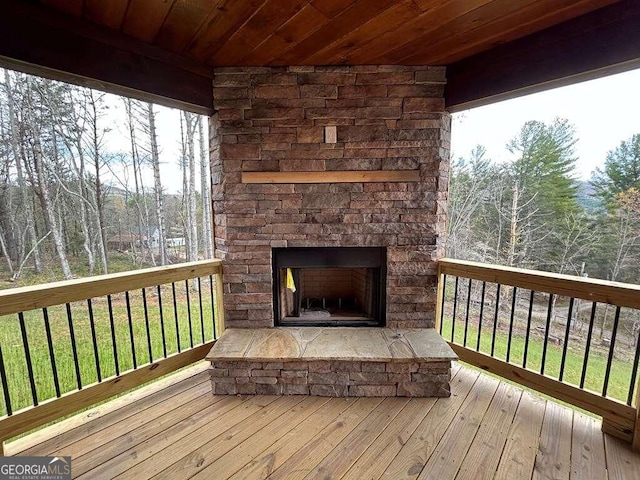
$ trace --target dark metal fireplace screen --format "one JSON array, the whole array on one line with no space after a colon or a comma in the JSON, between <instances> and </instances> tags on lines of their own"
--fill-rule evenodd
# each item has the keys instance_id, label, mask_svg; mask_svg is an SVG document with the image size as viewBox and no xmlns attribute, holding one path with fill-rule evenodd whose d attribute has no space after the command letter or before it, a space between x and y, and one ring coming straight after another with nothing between
<instances>
[{"instance_id":1,"label":"dark metal fireplace screen","mask_svg":"<svg viewBox=\"0 0 640 480\"><path fill-rule=\"evenodd\" d=\"M385 326L386 260L386 247L300 247L298 248L274 248L272 260L273 264L273 284L274 316L276 325L283 326Z\"/></svg>"}]
</instances>

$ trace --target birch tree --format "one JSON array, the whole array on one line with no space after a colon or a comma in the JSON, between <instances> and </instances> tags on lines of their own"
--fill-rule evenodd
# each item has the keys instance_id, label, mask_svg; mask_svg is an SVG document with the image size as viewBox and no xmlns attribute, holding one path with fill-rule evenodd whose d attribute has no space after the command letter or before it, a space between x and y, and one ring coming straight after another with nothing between
<instances>
[{"instance_id":1,"label":"birch tree","mask_svg":"<svg viewBox=\"0 0 640 480\"><path fill-rule=\"evenodd\" d=\"M5 88L7 100L9 123L9 138L17 176L17 185L21 198L21 206L24 216L24 226L29 242L30 247L29 254L33 256L35 272L39 274L42 272L42 263L37 235L35 227L35 221L32 203L32 199L26 184L23 169L23 164L26 160L23 154L23 149L20 144L21 138L18 130L17 107L11 81L11 77L8 71L4 69ZM12 272L12 280L16 280L20 276L22 268L26 259L25 256L24 248L21 248L22 253L18 261L19 265L18 269Z\"/></svg>"},{"instance_id":2,"label":"birch tree","mask_svg":"<svg viewBox=\"0 0 640 480\"><path fill-rule=\"evenodd\" d=\"M182 121L184 122L183 155L183 171L188 173L188 182L184 182L183 188L185 189L186 203L186 220L188 245L187 246L187 260L192 261L197 260L198 252L197 205L196 186L195 143L195 133L197 125L197 116L188 112L182 112Z\"/></svg>"},{"instance_id":3,"label":"birch tree","mask_svg":"<svg viewBox=\"0 0 640 480\"><path fill-rule=\"evenodd\" d=\"M205 255L207 259L213 258L212 218L212 211L209 181L209 157L205 140L202 116L198 116L198 133L199 141L200 163L201 190L202 208L202 234L205 251Z\"/></svg>"},{"instance_id":4,"label":"birch tree","mask_svg":"<svg viewBox=\"0 0 640 480\"><path fill-rule=\"evenodd\" d=\"M149 147L154 180L154 192L156 208L156 216L158 224L158 228L159 240L158 238L160 261L161 265L166 265L168 262L168 257L166 245L166 235L165 220L163 204L163 191L160 174L160 163L155 121L154 105L151 103L147 103L146 106L148 138L149 140Z\"/></svg>"},{"instance_id":5,"label":"birch tree","mask_svg":"<svg viewBox=\"0 0 640 480\"><path fill-rule=\"evenodd\" d=\"M65 279L71 279L73 276L67 259L64 238L57 219L55 207L52 200L50 192L48 176L45 171L45 160L42 147L41 138L42 132L37 120L39 115L34 104L37 97L36 89L32 85L32 81L28 76L26 80L27 90L27 99L25 125L27 132L30 151L32 155L33 166L43 208L43 213L45 218L45 222L49 227L53 240L56 253L59 259L63 275Z\"/></svg>"}]
</instances>

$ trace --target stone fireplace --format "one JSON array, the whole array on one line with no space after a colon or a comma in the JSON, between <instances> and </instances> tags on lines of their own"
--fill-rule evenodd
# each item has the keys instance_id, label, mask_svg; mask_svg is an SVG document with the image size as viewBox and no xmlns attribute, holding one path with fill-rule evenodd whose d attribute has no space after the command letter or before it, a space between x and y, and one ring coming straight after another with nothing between
<instances>
[{"instance_id":1,"label":"stone fireplace","mask_svg":"<svg viewBox=\"0 0 640 480\"><path fill-rule=\"evenodd\" d=\"M212 119L211 146L216 256L224 261L224 285L226 318L228 327L273 327L280 319L275 319L273 249L308 247L378 247L386 249L386 263L384 324L388 327L434 327L435 319L436 260L442 253L446 214L450 118L444 107L445 68L392 66L219 68L214 76L214 103L217 113Z\"/></svg>"},{"instance_id":2,"label":"stone fireplace","mask_svg":"<svg viewBox=\"0 0 640 480\"><path fill-rule=\"evenodd\" d=\"M214 74L214 105L218 113L211 118L211 159L216 257L222 259L226 331L208 355L215 394L302 394L350 396L448 396L451 362L456 355L435 331L437 259L442 255L446 216L450 119L444 107L445 68L397 66L348 66L326 67L219 68Z\"/></svg>"}]
</instances>

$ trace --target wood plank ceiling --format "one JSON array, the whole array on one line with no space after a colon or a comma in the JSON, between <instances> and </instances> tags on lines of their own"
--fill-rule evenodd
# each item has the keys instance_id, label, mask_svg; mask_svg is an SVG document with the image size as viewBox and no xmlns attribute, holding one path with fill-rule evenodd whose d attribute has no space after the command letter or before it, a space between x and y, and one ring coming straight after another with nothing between
<instances>
[{"instance_id":1,"label":"wood plank ceiling","mask_svg":"<svg viewBox=\"0 0 640 480\"><path fill-rule=\"evenodd\" d=\"M383 64L415 64L446 65L579 16L617 0L108 0L39 0L44 4L65 14L97 24L208 66Z\"/></svg>"}]
</instances>

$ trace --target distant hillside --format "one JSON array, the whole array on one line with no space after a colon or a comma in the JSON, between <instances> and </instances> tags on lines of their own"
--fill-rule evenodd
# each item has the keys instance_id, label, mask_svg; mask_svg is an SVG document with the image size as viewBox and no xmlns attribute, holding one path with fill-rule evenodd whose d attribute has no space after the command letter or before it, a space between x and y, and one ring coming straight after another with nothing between
<instances>
[{"instance_id":1,"label":"distant hillside","mask_svg":"<svg viewBox=\"0 0 640 480\"><path fill-rule=\"evenodd\" d=\"M591 212L599 210L603 208L601 200L595 196L595 190L592 185L588 181L582 180L578 180L577 200L579 204L586 210Z\"/></svg>"}]
</instances>

